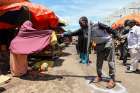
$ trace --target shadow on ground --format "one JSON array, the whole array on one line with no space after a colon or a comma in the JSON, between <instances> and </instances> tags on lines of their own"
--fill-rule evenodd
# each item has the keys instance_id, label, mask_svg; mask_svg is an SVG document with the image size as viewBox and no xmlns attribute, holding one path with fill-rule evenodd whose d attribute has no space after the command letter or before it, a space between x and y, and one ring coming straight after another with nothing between
<instances>
[{"instance_id":1,"label":"shadow on ground","mask_svg":"<svg viewBox=\"0 0 140 93\"><path fill-rule=\"evenodd\" d=\"M58 59L54 61L53 67L62 66L62 65L64 61L64 59Z\"/></svg>"},{"instance_id":2,"label":"shadow on ground","mask_svg":"<svg viewBox=\"0 0 140 93\"><path fill-rule=\"evenodd\" d=\"M73 54L67 52L63 52L61 56L63 57L68 56Z\"/></svg>"},{"instance_id":3,"label":"shadow on ground","mask_svg":"<svg viewBox=\"0 0 140 93\"><path fill-rule=\"evenodd\" d=\"M140 74L140 70L139 70L134 73L139 74Z\"/></svg>"},{"instance_id":4,"label":"shadow on ground","mask_svg":"<svg viewBox=\"0 0 140 93\"><path fill-rule=\"evenodd\" d=\"M55 75L47 74L39 73L34 71L34 72L28 75L20 77L22 79L26 80L39 81L44 81L55 80L56 79L61 80L68 77L77 78L82 78L86 79L95 78L95 76L91 76L77 75Z\"/></svg>"},{"instance_id":5,"label":"shadow on ground","mask_svg":"<svg viewBox=\"0 0 140 93\"><path fill-rule=\"evenodd\" d=\"M20 78L26 80L39 81L46 81L53 80L57 79L61 81L62 80L65 78L69 77L76 78L84 78L85 80L89 80L89 83L93 83L92 82L95 78L97 76L91 76L77 75L56 75L46 74L38 73L38 74L35 78L29 77L31 76L22 77ZM102 80L102 81L107 82L111 79L107 77L103 77ZM115 81L121 83L121 81L117 81L117 80Z\"/></svg>"},{"instance_id":6,"label":"shadow on ground","mask_svg":"<svg viewBox=\"0 0 140 93\"><path fill-rule=\"evenodd\" d=\"M4 92L5 90L6 92L6 89L2 87L0 87L0 93Z\"/></svg>"}]
</instances>

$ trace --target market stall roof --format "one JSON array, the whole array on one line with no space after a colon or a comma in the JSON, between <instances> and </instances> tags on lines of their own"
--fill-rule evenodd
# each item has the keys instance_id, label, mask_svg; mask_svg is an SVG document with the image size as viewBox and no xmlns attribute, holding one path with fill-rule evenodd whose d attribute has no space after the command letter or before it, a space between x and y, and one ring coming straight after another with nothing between
<instances>
[{"instance_id":1,"label":"market stall roof","mask_svg":"<svg viewBox=\"0 0 140 93\"><path fill-rule=\"evenodd\" d=\"M39 29L43 29L54 28L58 25L58 18L53 11L43 6L35 4L28 2L22 2L18 3L14 3L9 5L1 6L0 7L0 12L1 10L0 15L0 17L3 16L5 16L3 15L7 13L5 12L8 12L17 11L21 9L21 7L25 6L29 8L29 12L30 12L32 16L31 18L33 19L31 19L35 28ZM6 27L0 27L0 29L4 29L8 27ZM8 16L9 20L13 20L10 16L9 18ZM5 23L3 24L7 24L7 22L4 22ZM9 27L13 27L14 26L9 26ZM1 23L2 21L3 23L3 21L0 20ZM1 18L0 19L2 19L4 18ZM10 24L13 25L15 24ZM6 17L5 19L7 19Z\"/></svg>"},{"instance_id":2,"label":"market stall roof","mask_svg":"<svg viewBox=\"0 0 140 93\"><path fill-rule=\"evenodd\" d=\"M28 0L0 0L0 6L7 5L15 3L21 3L19 2L30 1Z\"/></svg>"},{"instance_id":3,"label":"market stall roof","mask_svg":"<svg viewBox=\"0 0 140 93\"><path fill-rule=\"evenodd\" d=\"M26 1L30 1L28 0L0 0L0 6L4 5L8 5L14 3L18 3Z\"/></svg>"},{"instance_id":4,"label":"market stall roof","mask_svg":"<svg viewBox=\"0 0 140 93\"><path fill-rule=\"evenodd\" d=\"M136 20L139 24L140 22L140 14L138 13L132 13L134 14L130 14L123 17L118 20L114 23L112 24L112 28L115 29L124 25L125 20L129 20L127 19L132 20Z\"/></svg>"}]
</instances>

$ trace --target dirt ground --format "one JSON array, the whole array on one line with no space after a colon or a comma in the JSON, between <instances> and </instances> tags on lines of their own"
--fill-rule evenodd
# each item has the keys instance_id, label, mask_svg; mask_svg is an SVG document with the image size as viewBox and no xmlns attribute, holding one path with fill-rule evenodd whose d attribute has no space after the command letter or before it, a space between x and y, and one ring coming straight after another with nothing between
<instances>
[{"instance_id":1,"label":"dirt ground","mask_svg":"<svg viewBox=\"0 0 140 93\"><path fill-rule=\"evenodd\" d=\"M116 78L117 84L115 88L111 89L107 89L105 88L106 84L106 82L102 82L97 84L89 84L90 79L95 77L96 75L95 54L90 55L90 59L91 59L93 63L87 66L88 65L80 64L79 61L80 61L75 49L75 45L71 45L64 50L65 54L65 55L58 60L55 64L54 68L48 72L46 72L44 77L38 77L34 79L28 78L19 78L13 77L10 81L9 83L1 85L0 87L0 91L3 93L140 93L140 73L125 73L125 69L127 69L123 66L122 66L121 62L116 59ZM106 74L104 75L108 74L108 67L107 62L104 62L104 65L103 72Z\"/></svg>"}]
</instances>

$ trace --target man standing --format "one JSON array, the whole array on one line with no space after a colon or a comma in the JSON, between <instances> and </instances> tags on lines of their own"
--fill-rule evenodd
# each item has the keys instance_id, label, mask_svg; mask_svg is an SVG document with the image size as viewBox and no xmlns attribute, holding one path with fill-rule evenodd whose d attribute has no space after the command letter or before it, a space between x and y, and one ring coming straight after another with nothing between
<instances>
[{"instance_id":1,"label":"man standing","mask_svg":"<svg viewBox=\"0 0 140 93\"><path fill-rule=\"evenodd\" d=\"M129 29L128 28L124 28L123 26L122 31L122 33L120 35L121 38L119 42L120 42L119 48L120 54L120 60L124 61L123 62L123 65L126 66L127 66L127 62L128 52L128 46L127 37Z\"/></svg>"},{"instance_id":2,"label":"man standing","mask_svg":"<svg viewBox=\"0 0 140 93\"><path fill-rule=\"evenodd\" d=\"M128 52L128 43L127 38L130 28L131 27L125 27L129 24L130 20L126 20L124 23L124 25L121 36L120 35L121 39L120 43L121 42L120 44L120 48L121 58L123 61L123 65L125 66L129 65L127 64Z\"/></svg>"},{"instance_id":3,"label":"man standing","mask_svg":"<svg viewBox=\"0 0 140 93\"><path fill-rule=\"evenodd\" d=\"M97 72L98 76L97 76L94 81L93 79L94 82L98 82L102 80L102 67L104 59L106 59L108 61L109 67L109 74L111 79L109 81L107 87L109 88L113 88L115 85L115 61L114 57L113 46L111 34L114 34L112 35L116 36L116 32L114 31L109 27L108 26L101 23L96 24L94 25L92 24L88 25L88 19L86 17L82 17L79 19L79 23L81 28L78 30L74 32L71 32L67 33L69 32L64 33L64 36L74 36L78 35L78 43L80 55L81 62L85 64L87 64L89 61L88 51L89 41L87 40L91 39L91 41L93 40L96 44L97 63ZM89 29L91 32L90 36L89 34ZM92 38L89 38L90 37Z\"/></svg>"},{"instance_id":4,"label":"man standing","mask_svg":"<svg viewBox=\"0 0 140 93\"><path fill-rule=\"evenodd\" d=\"M126 73L127 71L129 73L138 71L138 62L140 59L140 28L138 25L137 27L137 22L135 20L131 20L127 22L127 26L126 24L125 27L129 27L130 29L130 30L127 37L128 42L128 46L130 53L131 60L131 64L132 65L128 66Z\"/></svg>"},{"instance_id":5,"label":"man standing","mask_svg":"<svg viewBox=\"0 0 140 93\"><path fill-rule=\"evenodd\" d=\"M102 80L102 69L103 61L106 60L108 61L109 69L109 73L110 79L108 83L107 84L107 88L113 88L115 85L115 60L114 55L115 57L114 53L112 36L110 35L117 36L117 32L112 30L109 26L106 25L101 23L96 23L98 24L93 25L91 29L92 30L91 33L92 40L96 43L96 51L97 57L96 66L97 72L97 76L94 80L90 81L95 83L98 82Z\"/></svg>"},{"instance_id":6,"label":"man standing","mask_svg":"<svg viewBox=\"0 0 140 93\"><path fill-rule=\"evenodd\" d=\"M79 52L80 58L81 59L80 63L87 64L89 63L88 46L88 30L89 32L88 25L88 18L84 16L79 19L80 29L77 30L73 32L66 32L62 35L67 36L78 36L78 41L77 48Z\"/></svg>"}]
</instances>

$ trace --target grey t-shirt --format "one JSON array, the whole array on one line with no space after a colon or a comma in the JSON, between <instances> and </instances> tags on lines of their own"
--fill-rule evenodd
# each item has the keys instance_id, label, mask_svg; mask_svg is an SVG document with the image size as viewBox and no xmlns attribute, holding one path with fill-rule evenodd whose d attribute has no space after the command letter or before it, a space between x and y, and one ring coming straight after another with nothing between
<instances>
[{"instance_id":1,"label":"grey t-shirt","mask_svg":"<svg viewBox=\"0 0 140 93\"><path fill-rule=\"evenodd\" d=\"M105 43L109 41L110 41L111 37L107 32L107 31L99 28L98 24L94 24L96 25L92 26L91 31L91 39L97 44Z\"/></svg>"}]
</instances>

